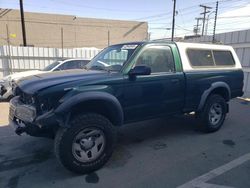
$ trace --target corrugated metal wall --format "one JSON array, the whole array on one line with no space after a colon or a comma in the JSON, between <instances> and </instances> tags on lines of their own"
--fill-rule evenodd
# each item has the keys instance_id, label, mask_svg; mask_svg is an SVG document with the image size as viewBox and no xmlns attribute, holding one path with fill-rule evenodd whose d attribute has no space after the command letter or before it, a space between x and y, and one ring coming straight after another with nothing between
<instances>
[{"instance_id":1,"label":"corrugated metal wall","mask_svg":"<svg viewBox=\"0 0 250 188\"><path fill-rule=\"evenodd\" d=\"M250 97L250 30L244 30L242 31L238 31L226 33L218 34L215 37L216 41L220 43L233 46L241 62L243 68L244 74L244 92L245 92L244 96L249 97ZM212 36L202 36L204 37L195 38L186 40L186 41L191 42L209 42L209 44L212 40Z\"/></svg>"},{"instance_id":2,"label":"corrugated metal wall","mask_svg":"<svg viewBox=\"0 0 250 188\"><path fill-rule=\"evenodd\" d=\"M42 69L56 60L63 58L78 58L90 60L100 51L100 49L94 48L76 48L68 49L52 48L34 47L4 46L0 46L0 78L9 74L13 73L27 70Z\"/></svg>"}]
</instances>

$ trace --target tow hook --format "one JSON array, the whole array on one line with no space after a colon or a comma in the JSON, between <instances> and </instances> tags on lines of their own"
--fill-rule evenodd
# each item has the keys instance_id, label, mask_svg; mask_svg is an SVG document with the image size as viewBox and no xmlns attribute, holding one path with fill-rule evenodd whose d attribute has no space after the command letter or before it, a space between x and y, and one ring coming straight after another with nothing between
<instances>
[{"instance_id":1,"label":"tow hook","mask_svg":"<svg viewBox=\"0 0 250 188\"><path fill-rule=\"evenodd\" d=\"M16 134L20 136L21 134L25 132L25 128L23 127L18 127L15 131Z\"/></svg>"}]
</instances>

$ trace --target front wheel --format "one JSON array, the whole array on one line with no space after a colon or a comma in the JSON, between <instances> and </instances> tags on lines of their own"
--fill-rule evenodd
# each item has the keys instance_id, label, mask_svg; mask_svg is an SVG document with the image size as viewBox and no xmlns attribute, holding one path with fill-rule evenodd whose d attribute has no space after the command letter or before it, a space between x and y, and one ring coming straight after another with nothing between
<instances>
[{"instance_id":1,"label":"front wheel","mask_svg":"<svg viewBox=\"0 0 250 188\"><path fill-rule=\"evenodd\" d=\"M204 107L202 111L196 114L199 121L199 129L203 131L204 132L214 132L220 129L224 122L226 116L227 110L227 104L225 100L222 96L214 94L215 95L212 95L208 98Z\"/></svg>"},{"instance_id":2,"label":"front wheel","mask_svg":"<svg viewBox=\"0 0 250 188\"><path fill-rule=\"evenodd\" d=\"M113 151L115 140L115 130L113 126L109 120L103 116L98 114L83 114L75 117L70 123L71 127L69 128L60 128L56 134L55 143L55 153L61 164L69 170L74 172L83 174L92 172L102 167L108 160L110 158Z\"/></svg>"}]
</instances>

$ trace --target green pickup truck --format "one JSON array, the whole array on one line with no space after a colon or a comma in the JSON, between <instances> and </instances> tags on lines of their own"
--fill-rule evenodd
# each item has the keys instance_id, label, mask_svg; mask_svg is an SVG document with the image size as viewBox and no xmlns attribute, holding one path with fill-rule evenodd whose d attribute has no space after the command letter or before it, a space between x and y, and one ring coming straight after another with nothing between
<instances>
[{"instance_id":1,"label":"green pickup truck","mask_svg":"<svg viewBox=\"0 0 250 188\"><path fill-rule=\"evenodd\" d=\"M102 51L82 70L73 70L41 74L24 78L13 85L14 98L10 102L10 111L9 115L10 125L14 127L16 133L20 135L24 132L32 136L47 137L54 139L55 147L55 153L60 162L69 170L79 173L88 173L98 169L106 163L112 154L116 138L116 128L127 123L140 121L161 116L168 116L193 112L197 118L197 127L206 132L213 132L218 130L222 125L229 110L228 103L230 99L243 95L243 72L238 58L232 47L223 45L201 44L159 41L152 41L148 42L135 42L113 45L106 48Z\"/></svg>"}]
</instances>

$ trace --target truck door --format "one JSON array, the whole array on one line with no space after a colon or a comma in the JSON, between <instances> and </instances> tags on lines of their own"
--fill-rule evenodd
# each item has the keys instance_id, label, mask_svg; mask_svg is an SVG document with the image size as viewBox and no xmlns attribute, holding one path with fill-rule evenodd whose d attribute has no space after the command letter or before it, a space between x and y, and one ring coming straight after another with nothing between
<instances>
[{"instance_id":1,"label":"truck door","mask_svg":"<svg viewBox=\"0 0 250 188\"><path fill-rule=\"evenodd\" d=\"M123 102L125 121L131 121L148 118L160 115L181 112L184 102L184 76L182 72L176 72L174 59L172 51L170 47L166 45L153 45L143 48L139 55L135 58L133 67L138 66L147 66L151 68L151 75L142 75L136 76L135 80L131 80L128 75L125 77L124 92L124 98Z\"/></svg>"}]
</instances>

